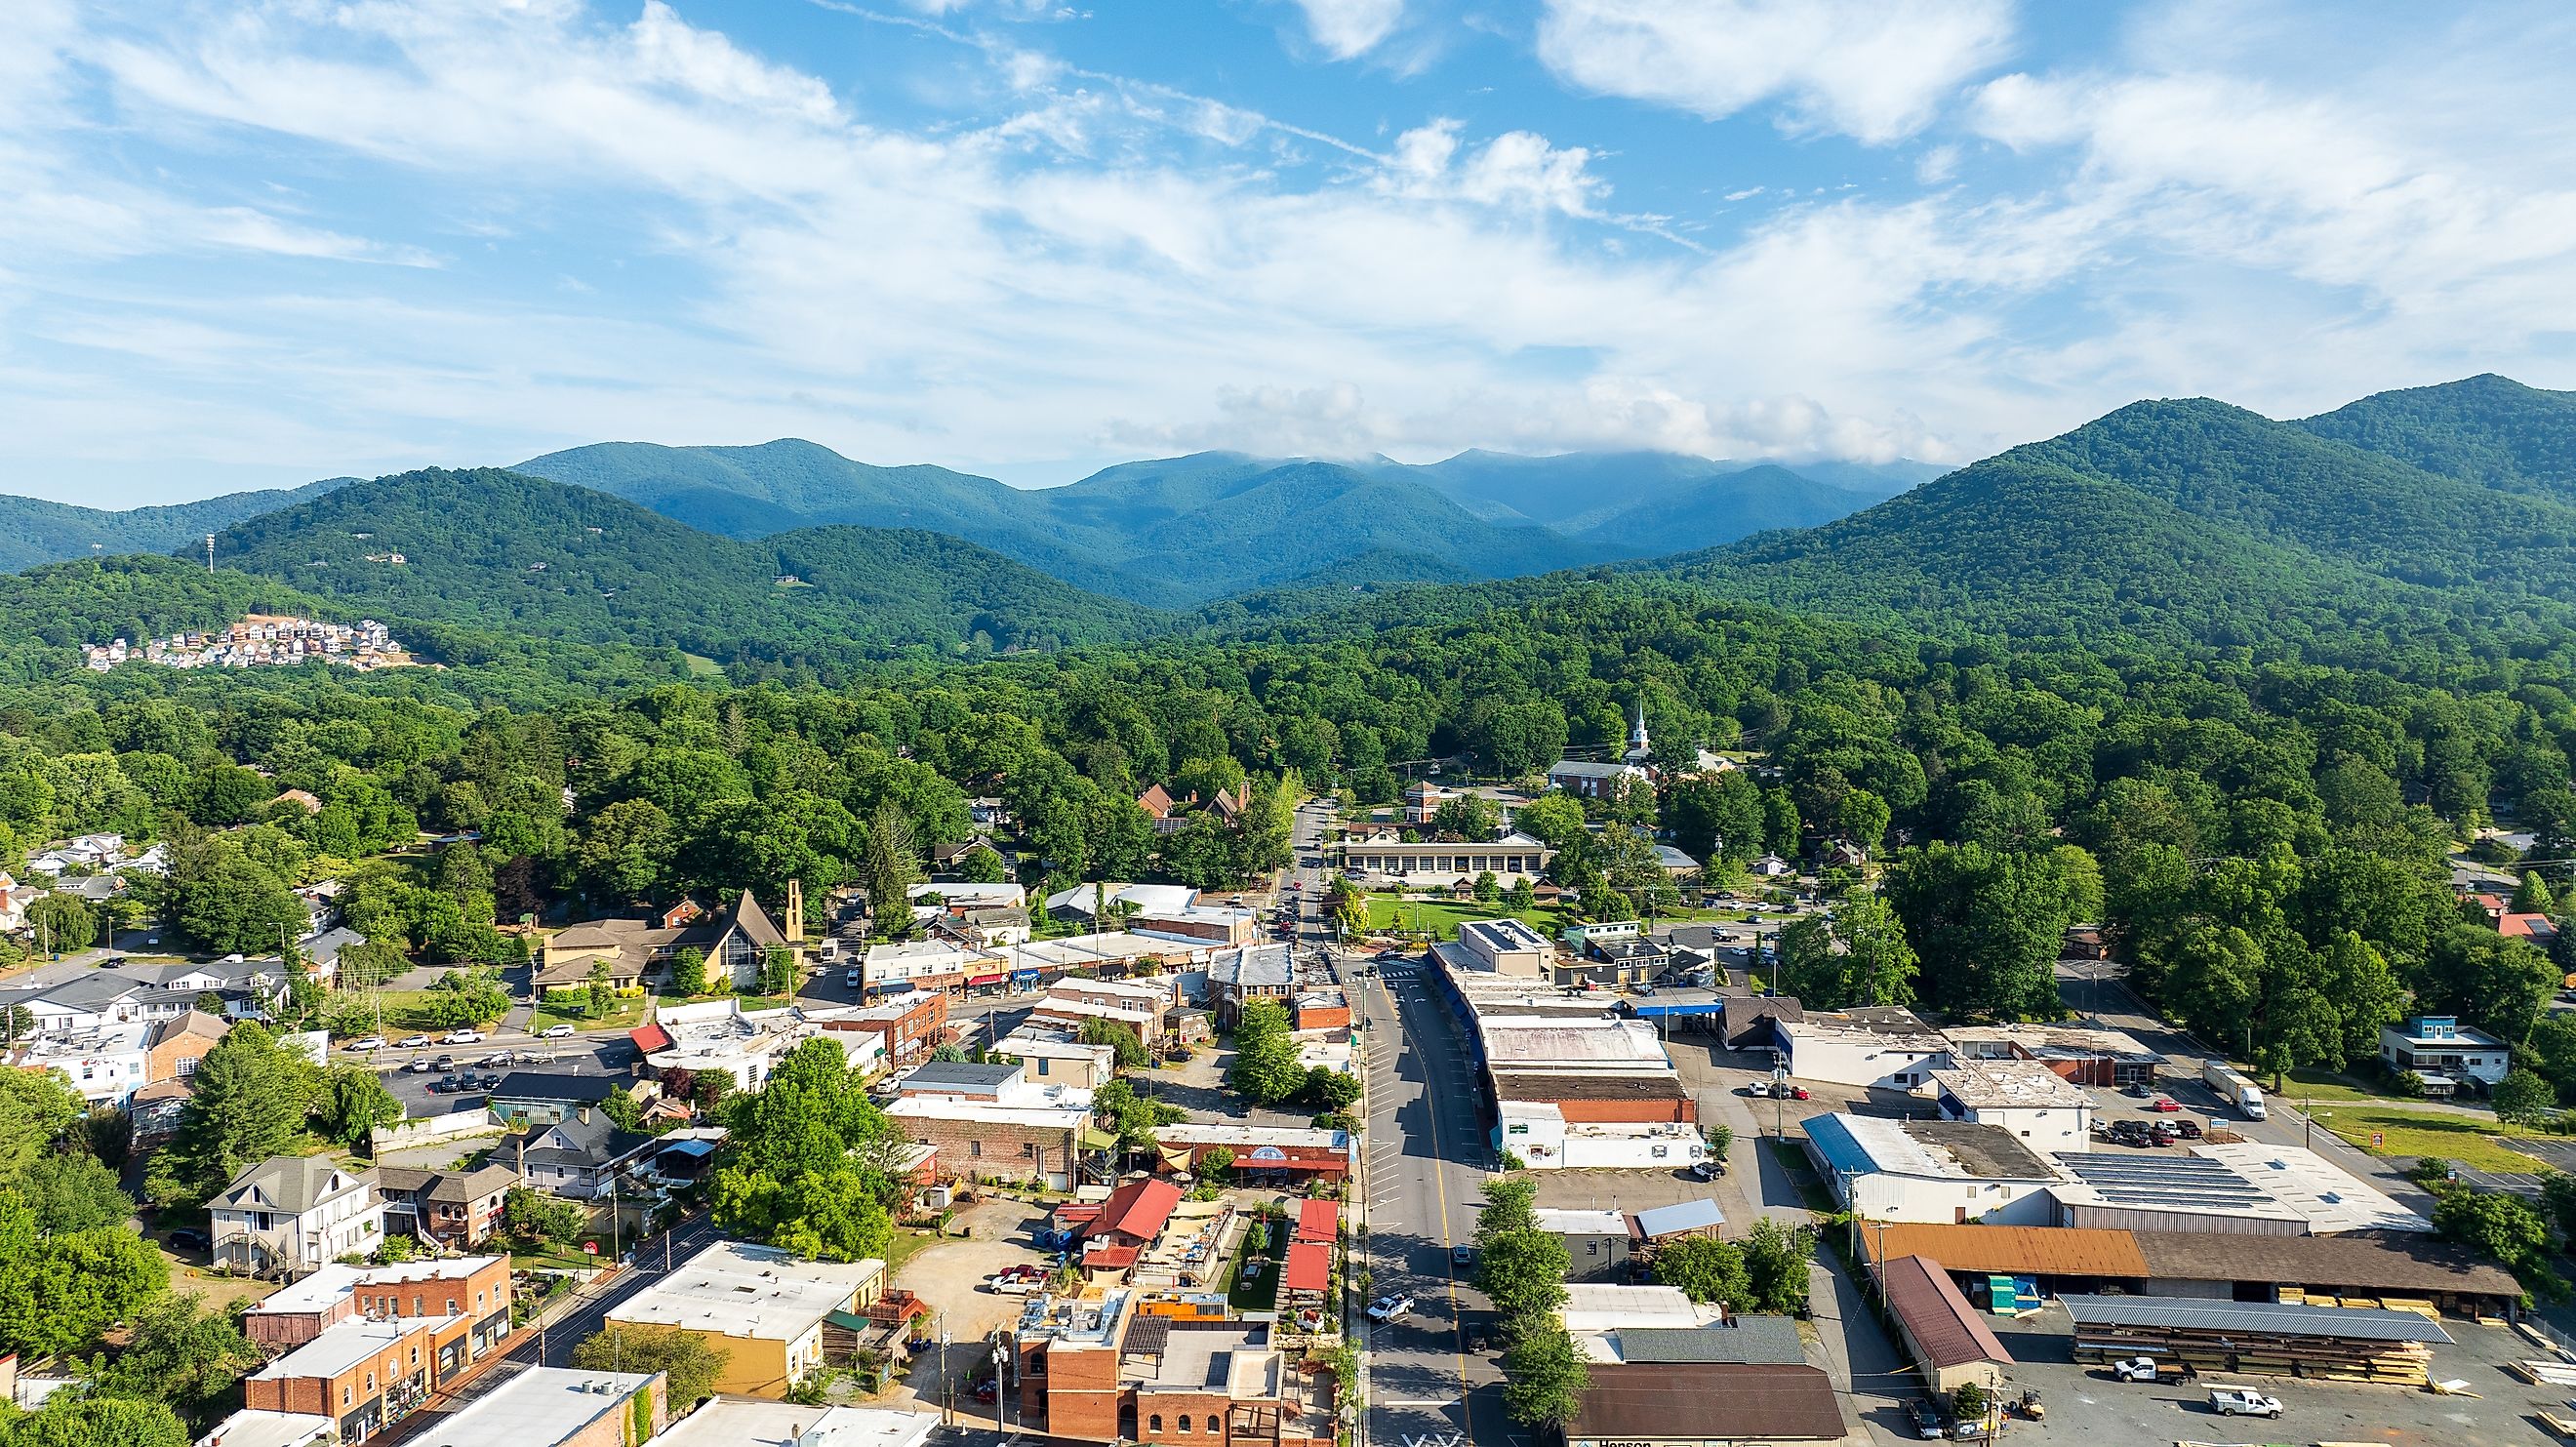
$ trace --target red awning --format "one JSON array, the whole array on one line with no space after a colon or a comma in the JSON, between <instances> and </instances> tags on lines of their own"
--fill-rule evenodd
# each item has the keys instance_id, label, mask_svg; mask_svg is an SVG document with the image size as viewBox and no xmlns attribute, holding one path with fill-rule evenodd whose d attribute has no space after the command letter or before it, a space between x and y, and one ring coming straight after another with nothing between
<instances>
[{"instance_id":1,"label":"red awning","mask_svg":"<svg viewBox=\"0 0 2576 1447\"><path fill-rule=\"evenodd\" d=\"M969 976L965 982L968 987L979 987L1004 983L1006 976L1000 973Z\"/></svg>"},{"instance_id":2,"label":"red awning","mask_svg":"<svg viewBox=\"0 0 2576 1447\"><path fill-rule=\"evenodd\" d=\"M646 1024L629 1032L629 1037L641 1053L647 1054L668 1049L673 1045L672 1038L657 1024Z\"/></svg>"},{"instance_id":3,"label":"red awning","mask_svg":"<svg viewBox=\"0 0 2576 1447\"><path fill-rule=\"evenodd\" d=\"M1290 1291L1322 1293L1329 1286L1331 1248L1324 1243L1300 1240L1290 1243L1281 1280L1283 1289Z\"/></svg>"},{"instance_id":4,"label":"red awning","mask_svg":"<svg viewBox=\"0 0 2576 1447\"><path fill-rule=\"evenodd\" d=\"M1338 1204L1329 1200L1309 1199L1300 1203L1296 1240L1331 1243L1338 1236Z\"/></svg>"}]
</instances>

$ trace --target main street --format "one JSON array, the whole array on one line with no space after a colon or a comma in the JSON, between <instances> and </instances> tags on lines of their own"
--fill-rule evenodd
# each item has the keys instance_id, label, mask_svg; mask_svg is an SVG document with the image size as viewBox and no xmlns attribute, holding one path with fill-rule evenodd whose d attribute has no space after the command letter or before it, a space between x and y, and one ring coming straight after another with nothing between
<instances>
[{"instance_id":1,"label":"main street","mask_svg":"<svg viewBox=\"0 0 2576 1447\"><path fill-rule=\"evenodd\" d=\"M1361 1026L1368 1092L1360 1183L1367 1233L1354 1264L1365 1272L1369 1299L1392 1293L1413 1297L1415 1309L1392 1323L1357 1321L1367 1364L1366 1441L1374 1447L1456 1447L1463 1442L1514 1442L1499 1403L1499 1377L1489 1357L1470 1357L1465 1345L1472 1314L1489 1308L1451 1263L1452 1247L1472 1242L1490 1152L1460 1028L1410 963L1392 963L1357 979L1349 958L1341 972ZM1297 812L1292 837L1299 948L1326 947L1333 936L1322 893L1330 873L1305 862L1320 858L1330 811L1312 802Z\"/></svg>"}]
</instances>

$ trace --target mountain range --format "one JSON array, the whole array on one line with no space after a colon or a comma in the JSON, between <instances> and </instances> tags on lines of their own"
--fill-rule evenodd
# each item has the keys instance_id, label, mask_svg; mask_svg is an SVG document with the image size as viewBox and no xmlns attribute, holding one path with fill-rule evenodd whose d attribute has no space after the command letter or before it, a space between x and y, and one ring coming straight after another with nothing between
<instances>
[{"instance_id":1,"label":"mountain range","mask_svg":"<svg viewBox=\"0 0 2576 1447\"><path fill-rule=\"evenodd\" d=\"M27 497L0 495L0 573L15 572L47 562L100 554L165 553L247 519L287 508L357 480L342 476L313 482L297 488L238 492L181 504L109 511Z\"/></svg>"},{"instance_id":2,"label":"mountain range","mask_svg":"<svg viewBox=\"0 0 2576 1447\"><path fill-rule=\"evenodd\" d=\"M2543 630L2576 631L2576 397L2484 376L2371 397L2307 420L2278 421L2211 399L2145 401L1925 482L1897 467L1829 472L1618 453L1531 459L1472 452L1429 466L1266 459L1222 452L1119 465L1062 488L1032 492L937 468L873 469L806 442L712 449L610 444L537 458L520 470L436 470L312 486L284 505L217 526L212 509L263 506L234 497L117 519L184 559L214 530L220 574L159 562L61 563L0 582L0 608L42 620L28 646L65 644L219 610L254 594L385 619L449 663L620 651L619 677L709 669L822 671L888 655L968 656L1268 626L1283 618L1475 606L1476 591L1586 585L1689 589L1801 611L1902 622L1929 636L2127 638L2233 649L2383 651L2479 628L2514 649ZM1390 586L1449 585L1453 599L1354 600ZM1649 556L1655 539L1718 542Z\"/></svg>"}]
</instances>

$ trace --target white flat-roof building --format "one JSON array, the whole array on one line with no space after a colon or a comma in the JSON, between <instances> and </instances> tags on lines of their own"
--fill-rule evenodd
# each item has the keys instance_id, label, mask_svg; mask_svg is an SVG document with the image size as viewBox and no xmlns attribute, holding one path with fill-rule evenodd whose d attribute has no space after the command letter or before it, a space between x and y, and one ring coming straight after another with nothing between
<instances>
[{"instance_id":1,"label":"white flat-roof building","mask_svg":"<svg viewBox=\"0 0 2576 1447\"><path fill-rule=\"evenodd\" d=\"M1959 1063L1930 1071L1936 1105L1944 1119L1999 1126L2037 1153L2088 1150L2095 1107L2092 1097L2038 1061L2003 1059Z\"/></svg>"},{"instance_id":2,"label":"white flat-roof building","mask_svg":"<svg viewBox=\"0 0 2576 1447\"><path fill-rule=\"evenodd\" d=\"M199 1441L201 1447L330 1447L340 1441L337 1422L334 1418L309 1414L247 1409L232 1414Z\"/></svg>"},{"instance_id":3,"label":"white flat-roof building","mask_svg":"<svg viewBox=\"0 0 2576 1447\"><path fill-rule=\"evenodd\" d=\"M1463 922L1459 927L1459 943L1467 968L1499 975L1544 978L1554 954L1552 944L1522 920L1510 918Z\"/></svg>"},{"instance_id":4,"label":"white flat-roof building","mask_svg":"<svg viewBox=\"0 0 2576 1447\"><path fill-rule=\"evenodd\" d=\"M650 1447L924 1447L939 1427L938 1411L839 1406L826 1408L772 1401L720 1396L711 1399L653 1440Z\"/></svg>"},{"instance_id":5,"label":"white flat-roof building","mask_svg":"<svg viewBox=\"0 0 2576 1447\"><path fill-rule=\"evenodd\" d=\"M1838 1012L1806 1012L1802 1020L1778 1022L1773 1028L1787 1041L1785 1068L1795 1078L1860 1087L1910 1091L1924 1083L1933 1068L1949 1063L1950 1047L1942 1033L1902 1007L1866 1007Z\"/></svg>"},{"instance_id":6,"label":"white flat-roof building","mask_svg":"<svg viewBox=\"0 0 2576 1447\"><path fill-rule=\"evenodd\" d=\"M1517 831L1491 842L1431 841L1408 843L1397 837L1352 837L1334 846L1344 868L1352 873L1398 879L1416 886L1454 887L1489 872L1506 886L1524 879L1536 881L1557 854L1540 840Z\"/></svg>"},{"instance_id":7,"label":"white flat-roof building","mask_svg":"<svg viewBox=\"0 0 2576 1447\"><path fill-rule=\"evenodd\" d=\"M626 1441L614 1428L605 1437L595 1435L596 1425L607 1419L625 1429L633 1414L632 1401L640 1393L650 1394L649 1418L660 1420L668 1413L662 1374L619 1373L533 1366L440 1420L429 1440L440 1442L493 1444L497 1447L565 1447L578 1441Z\"/></svg>"},{"instance_id":8,"label":"white flat-roof building","mask_svg":"<svg viewBox=\"0 0 2576 1447\"><path fill-rule=\"evenodd\" d=\"M610 1325L667 1327L689 1332L730 1355L717 1388L754 1395L781 1395L821 1363L823 1323L834 1312L863 1309L881 1292L887 1263L873 1258L852 1262L805 1261L779 1249L720 1239L606 1314Z\"/></svg>"},{"instance_id":9,"label":"white flat-roof building","mask_svg":"<svg viewBox=\"0 0 2576 1447\"><path fill-rule=\"evenodd\" d=\"M1499 1102L1495 1139L1496 1147L1517 1157L1528 1169L1679 1169L1708 1158L1707 1144L1695 1126L1677 1123L1569 1121L1558 1103L1505 1099Z\"/></svg>"},{"instance_id":10,"label":"white flat-roof building","mask_svg":"<svg viewBox=\"0 0 2576 1447\"><path fill-rule=\"evenodd\" d=\"M1604 1333L1630 1329L1676 1328L1689 1329L1710 1325L1722 1319L1721 1307L1694 1303L1679 1289L1671 1286L1575 1282L1566 1284L1566 1301L1559 1314L1566 1331L1575 1335Z\"/></svg>"},{"instance_id":11,"label":"white flat-roof building","mask_svg":"<svg viewBox=\"0 0 2576 1447\"><path fill-rule=\"evenodd\" d=\"M2381 1028L2380 1059L2392 1070L2412 1071L2421 1076L2452 1081L2467 1078L2491 1085L2501 1082L2509 1070L2510 1048L2497 1037L2461 1023L2453 1016L2418 1016Z\"/></svg>"},{"instance_id":12,"label":"white flat-roof building","mask_svg":"<svg viewBox=\"0 0 2576 1447\"><path fill-rule=\"evenodd\" d=\"M1811 1117L1806 1126L1810 1149L1836 1199L1865 1220L1936 1223L1984 1222L2001 1225L2049 1225L2055 1217L2052 1191L2061 1179L2046 1157L2034 1153L2003 1127L1955 1121L1910 1120L1836 1113Z\"/></svg>"},{"instance_id":13,"label":"white flat-roof building","mask_svg":"<svg viewBox=\"0 0 2576 1447\"><path fill-rule=\"evenodd\" d=\"M1478 1017L1477 1023L1489 1071L1544 1069L1557 1074L1591 1071L1614 1073L1668 1071L1672 1065L1651 1023L1615 1018L1573 1019L1514 1016Z\"/></svg>"},{"instance_id":14,"label":"white flat-roof building","mask_svg":"<svg viewBox=\"0 0 2576 1447\"><path fill-rule=\"evenodd\" d=\"M2308 1222L2308 1235L2329 1235L2360 1231L2430 1232L2432 1223L2367 1182L2305 1148L2249 1141L2231 1144L2200 1144L2193 1147L2193 1154L2225 1164L2239 1176L2300 1214Z\"/></svg>"}]
</instances>

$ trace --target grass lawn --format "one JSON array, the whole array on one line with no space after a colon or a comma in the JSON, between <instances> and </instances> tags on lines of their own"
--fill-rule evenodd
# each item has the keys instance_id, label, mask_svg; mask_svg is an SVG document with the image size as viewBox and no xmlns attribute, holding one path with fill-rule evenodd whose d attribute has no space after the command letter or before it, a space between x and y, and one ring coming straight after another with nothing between
<instances>
[{"instance_id":1,"label":"grass lawn","mask_svg":"<svg viewBox=\"0 0 2576 1447\"><path fill-rule=\"evenodd\" d=\"M1227 1294L1230 1306L1237 1311L1268 1311L1274 1309L1286 1244L1293 1235L1293 1226L1273 1221L1269 1227L1269 1245L1265 1250L1254 1252L1251 1231L1246 1231L1234 1263L1229 1268L1222 1286ZM1247 1282L1242 1277L1243 1265L1257 1256L1267 1262L1258 1278Z\"/></svg>"},{"instance_id":2,"label":"grass lawn","mask_svg":"<svg viewBox=\"0 0 2576 1447\"><path fill-rule=\"evenodd\" d=\"M2298 1067L2289 1072L2289 1088L2275 1094L2294 1104L2304 1101L2347 1103L2408 1105L2414 1103L2414 1098L2374 1086L2366 1080L2310 1067ZM2268 1083L2249 1070L2246 1077L2268 1087Z\"/></svg>"},{"instance_id":3,"label":"grass lawn","mask_svg":"<svg viewBox=\"0 0 2576 1447\"><path fill-rule=\"evenodd\" d=\"M1368 904L1368 919L1371 930L1399 929L1428 931L1442 939L1455 939L1460 922L1506 917L1519 918L1553 940L1564 927L1559 912L1545 907L1513 912L1499 903L1489 906L1473 901L1437 901L1405 900L1392 895L1371 895Z\"/></svg>"},{"instance_id":4,"label":"grass lawn","mask_svg":"<svg viewBox=\"0 0 2576 1447\"><path fill-rule=\"evenodd\" d=\"M384 1024L388 1034L443 1033L452 1027L438 1023L441 1017L436 1013L436 1005L450 997L448 992L426 990L414 991L382 991L381 1002ZM477 1029L489 1029L493 1021L478 1022Z\"/></svg>"},{"instance_id":5,"label":"grass lawn","mask_svg":"<svg viewBox=\"0 0 2576 1447\"><path fill-rule=\"evenodd\" d=\"M560 1024L570 1024L579 1029L631 1029L642 1024L647 1000L645 996L612 998L610 1013L596 1018L583 1012L558 1011L541 1003L536 1007L529 1027L532 1033Z\"/></svg>"},{"instance_id":6,"label":"grass lawn","mask_svg":"<svg viewBox=\"0 0 2576 1447\"><path fill-rule=\"evenodd\" d=\"M712 658L683 651L682 655L685 665L692 676L703 677L723 677L724 667Z\"/></svg>"},{"instance_id":7,"label":"grass lawn","mask_svg":"<svg viewBox=\"0 0 2576 1447\"><path fill-rule=\"evenodd\" d=\"M2539 1161L2497 1143L2489 1137L2535 1136L2539 1133L2480 1117L2429 1113L2378 1102L2340 1103L2321 1106L2313 1113L2318 1124L2359 1148L2386 1157L2438 1157L2485 1170L2501 1172L2528 1172L2539 1168Z\"/></svg>"}]
</instances>

